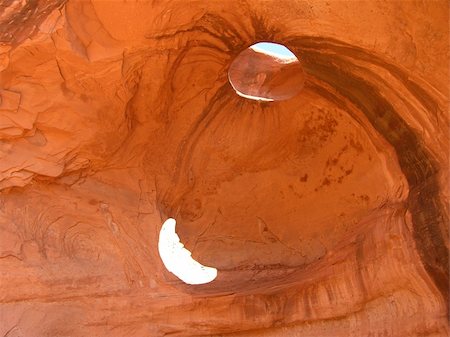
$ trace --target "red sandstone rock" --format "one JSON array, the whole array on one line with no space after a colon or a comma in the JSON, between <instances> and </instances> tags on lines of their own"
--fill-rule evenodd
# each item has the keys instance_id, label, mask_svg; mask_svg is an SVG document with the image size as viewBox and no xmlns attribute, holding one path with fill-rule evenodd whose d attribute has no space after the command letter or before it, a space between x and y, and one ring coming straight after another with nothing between
<instances>
[{"instance_id":1,"label":"red sandstone rock","mask_svg":"<svg viewBox=\"0 0 450 337\"><path fill-rule=\"evenodd\" d=\"M78 1L2 1L0 5L0 334L8 337L178 336L448 336L448 308L448 6L447 2L197 1L132 2ZM248 46L261 40L283 43L301 59L306 81L302 92L287 101L261 103L238 96L228 82L228 69L235 58ZM177 218L179 237L197 260L218 269L217 280L202 286L185 285L163 267L157 251L159 229L167 217ZM274 87L284 84L282 75Z\"/></svg>"}]
</instances>

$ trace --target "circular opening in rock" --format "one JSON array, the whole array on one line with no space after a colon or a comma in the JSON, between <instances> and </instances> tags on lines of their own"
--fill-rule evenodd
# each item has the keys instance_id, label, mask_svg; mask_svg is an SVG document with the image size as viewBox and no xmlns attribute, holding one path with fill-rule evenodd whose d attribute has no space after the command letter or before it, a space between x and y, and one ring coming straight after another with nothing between
<instances>
[{"instance_id":1,"label":"circular opening in rock","mask_svg":"<svg viewBox=\"0 0 450 337\"><path fill-rule=\"evenodd\" d=\"M304 72L299 60L292 51L283 45L270 42L260 42L250 46L239 54L234 60L229 68L228 75L230 83L238 95L249 99L261 101L278 101L290 99L298 94L304 86L305 76Z\"/></svg>"},{"instance_id":2,"label":"circular opening in rock","mask_svg":"<svg viewBox=\"0 0 450 337\"><path fill-rule=\"evenodd\" d=\"M185 283L193 285L209 283L217 277L217 269L215 268L204 266L192 258L191 252L187 250L181 242L175 230L176 224L176 220L172 218L168 218L164 223L160 231L158 246L159 254L166 269L172 273Z\"/></svg>"}]
</instances>

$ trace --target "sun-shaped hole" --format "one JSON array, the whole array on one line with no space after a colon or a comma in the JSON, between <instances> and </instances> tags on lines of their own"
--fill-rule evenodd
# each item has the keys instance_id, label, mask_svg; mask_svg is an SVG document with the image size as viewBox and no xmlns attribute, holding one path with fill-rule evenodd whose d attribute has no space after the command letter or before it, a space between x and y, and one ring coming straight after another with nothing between
<instances>
[{"instance_id":1,"label":"sun-shaped hole","mask_svg":"<svg viewBox=\"0 0 450 337\"><path fill-rule=\"evenodd\" d=\"M230 67L228 73L229 80L236 93L240 96L249 99L261 101L278 101L290 99L298 94L304 86L305 76L304 72L299 60L293 52L283 45L270 42L260 42L252 45L243 51L235 58Z\"/></svg>"}]
</instances>

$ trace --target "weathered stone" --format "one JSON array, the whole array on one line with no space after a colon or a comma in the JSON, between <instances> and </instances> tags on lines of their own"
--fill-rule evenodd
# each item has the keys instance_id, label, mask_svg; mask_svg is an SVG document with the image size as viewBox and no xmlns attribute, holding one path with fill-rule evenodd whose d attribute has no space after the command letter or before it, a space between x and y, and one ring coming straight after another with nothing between
<instances>
[{"instance_id":1,"label":"weathered stone","mask_svg":"<svg viewBox=\"0 0 450 337\"><path fill-rule=\"evenodd\" d=\"M448 309L448 162L448 78L449 6L447 2L243 1L0 1L0 270L0 337L165 336L448 336ZM260 102L238 96L228 81L230 66L248 46L262 40L285 44L299 58L301 69L270 72L264 94L275 94L284 101ZM218 269L218 276L212 283L192 286L183 283L165 269L158 254L158 235L163 222L170 217L176 218L178 235L195 259Z\"/></svg>"}]
</instances>

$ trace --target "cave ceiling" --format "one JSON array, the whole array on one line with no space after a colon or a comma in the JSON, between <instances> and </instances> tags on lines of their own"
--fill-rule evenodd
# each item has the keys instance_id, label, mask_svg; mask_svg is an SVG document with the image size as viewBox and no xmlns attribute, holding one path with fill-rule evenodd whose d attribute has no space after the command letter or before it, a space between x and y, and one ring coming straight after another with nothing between
<instances>
[{"instance_id":1,"label":"cave ceiling","mask_svg":"<svg viewBox=\"0 0 450 337\"><path fill-rule=\"evenodd\" d=\"M301 337L376 336L449 336L448 217L448 192L449 4L445 1L196 1L34 1L0 0L0 337L182 336L297 336ZM218 270L213 282L189 286L165 268L157 251L161 225L169 218L176 219L179 239L195 260ZM261 41L283 44L298 58L294 63L282 62L248 47ZM236 88L271 99L252 100L238 94Z\"/></svg>"}]
</instances>

